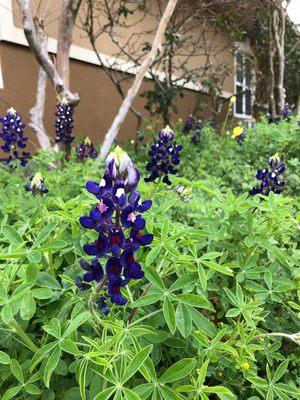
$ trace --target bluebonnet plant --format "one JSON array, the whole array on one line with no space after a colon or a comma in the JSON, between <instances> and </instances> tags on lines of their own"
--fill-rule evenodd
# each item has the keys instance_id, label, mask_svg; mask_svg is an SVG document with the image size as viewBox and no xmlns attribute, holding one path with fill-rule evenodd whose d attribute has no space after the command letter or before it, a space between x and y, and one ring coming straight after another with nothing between
<instances>
[{"instance_id":1,"label":"bluebonnet plant","mask_svg":"<svg viewBox=\"0 0 300 400\"><path fill-rule=\"evenodd\" d=\"M183 127L183 132L185 135L189 135L192 130L192 134L191 143L195 144L199 144L201 136L202 125L201 121L196 119L191 113L186 120Z\"/></svg>"},{"instance_id":2,"label":"bluebonnet plant","mask_svg":"<svg viewBox=\"0 0 300 400\"><path fill-rule=\"evenodd\" d=\"M240 126L238 126L234 128L232 134L231 139L235 139L239 145L243 145L242 144L246 137L246 133L244 128Z\"/></svg>"},{"instance_id":3,"label":"bluebonnet plant","mask_svg":"<svg viewBox=\"0 0 300 400\"><path fill-rule=\"evenodd\" d=\"M263 169L257 171L256 178L261 181L261 184L252 188L249 192L250 195L254 195L258 194L269 195L270 192L273 192L277 194L280 194L285 183L284 181L280 179L280 175L284 173L285 169L285 165L281 161L277 153L275 155L269 158L268 163L270 168Z\"/></svg>"},{"instance_id":4,"label":"bluebonnet plant","mask_svg":"<svg viewBox=\"0 0 300 400\"><path fill-rule=\"evenodd\" d=\"M96 197L97 203L91 210L88 216L80 217L80 223L84 228L96 231L98 236L94 242L83 246L84 252L93 258L90 263L85 260L81 260L81 266L85 271L84 275L75 279L75 284L83 290L89 289L91 281L100 282L102 292L98 301L98 308L106 315L109 311L107 303L109 297L112 304L125 305L127 300L121 293L121 289L133 279L141 279L144 275L141 266L135 259L135 252L142 246L150 245L154 236L143 232L146 223L141 214L151 207L153 201L147 200L142 202L137 187L140 177L139 173L131 159L120 147L116 147L115 151L109 154L106 161L106 167L103 179L99 182L91 181L86 182L86 189Z\"/></svg>"},{"instance_id":5,"label":"bluebonnet plant","mask_svg":"<svg viewBox=\"0 0 300 400\"><path fill-rule=\"evenodd\" d=\"M7 110L6 116L0 119L2 125L2 129L0 135L4 143L1 148L5 153L9 154L7 159L5 161L6 164L10 164L14 160L19 160L22 166L24 166L27 164L30 153L25 151L21 151L18 149L25 149L28 138L24 135L24 131L25 125L22 121L21 117L13 107Z\"/></svg>"},{"instance_id":6,"label":"bluebonnet plant","mask_svg":"<svg viewBox=\"0 0 300 400\"><path fill-rule=\"evenodd\" d=\"M86 137L86 138L76 149L77 157L82 160L89 158L91 158L93 159L97 157L98 153L93 144L89 138L90 137Z\"/></svg>"},{"instance_id":7,"label":"bluebonnet plant","mask_svg":"<svg viewBox=\"0 0 300 400\"><path fill-rule=\"evenodd\" d=\"M31 191L34 196L43 194L48 193L49 190L45 187L45 183L43 178L40 172L37 172L30 180L25 186L25 190L27 191Z\"/></svg>"},{"instance_id":8,"label":"bluebonnet plant","mask_svg":"<svg viewBox=\"0 0 300 400\"><path fill-rule=\"evenodd\" d=\"M287 103L286 103L283 109L280 114L281 114L282 118L287 122L289 122L291 118L292 114L292 110L291 106Z\"/></svg>"},{"instance_id":9,"label":"bluebonnet plant","mask_svg":"<svg viewBox=\"0 0 300 400\"><path fill-rule=\"evenodd\" d=\"M169 179L168 174L175 174L179 171L173 167L179 165L180 161L180 152L182 148L182 145L177 145L174 139L174 133L168 125L167 127L158 132L158 139L155 144L151 146L151 149L148 154L150 155L152 159L146 166L147 171L151 173L149 177L145 178L146 182L154 181L158 178L162 177L162 181L168 185L172 184Z\"/></svg>"},{"instance_id":10,"label":"bluebonnet plant","mask_svg":"<svg viewBox=\"0 0 300 400\"><path fill-rule=\"evenodd\" d=\"M72 135L73 129L73 111L67 100L64 97L57 105L56 118L55 125L56 137L55 142L67 146L71 145L74 139Z\"/></svg>"}]
</instances>

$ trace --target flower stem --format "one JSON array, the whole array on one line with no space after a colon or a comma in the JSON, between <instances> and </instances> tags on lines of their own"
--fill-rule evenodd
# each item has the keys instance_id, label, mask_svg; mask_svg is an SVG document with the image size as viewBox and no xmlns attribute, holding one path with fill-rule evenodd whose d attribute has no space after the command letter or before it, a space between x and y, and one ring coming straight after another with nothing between
<instances>
[{"instance_id":1,"label":"flower stem","mask_svg":"<svg viewBox=\"0 0 300 400\"><path fill-rule=\"evenodd\" d=\"M224 131L227 124L228 119L231 109L231 105L229 104L226 116L222 127L220 135L223 136Z\"/></svg>"},{"instance_id":2,"label":"flower stem","mask_svg":"<svg viewBox=\"0 0 300 400\"><path fill-rule=\"evenodd\" d=\"M130 323L136 314L138 309L138 307L134 307L131 311L130 315L129 316L127 321L129 325ZM149 283L144 290L141 295L141 297L145 296L149 291L151 289L152 285L153 284Z\"/></svg>"},{"instance_id":3,"label":"flower stem","mask_svg":"<svg viewBox=\"0 0 300 400\"><path fill-rule=\"evenodd\" d=\"M37 347L31 340L22 328L14 318L13 318L11 322L9 324L15 331L20 337L23 341L26 346L35 353L39 350Z\"/></svg>"},{"instance_id":4,"label":"flower stem","mask_svg":"<svg viewBox=\"0 0 300 400\"><path fill-rule=\"evenodd\" d=\"M97 323L101 321L101 320L96 312L94 307L94 303L100 291L107 281L107 277L105 276L96 286L89 299L88 303L88 307L91 314L91 315Z\"/></svg>"}]
</instances>

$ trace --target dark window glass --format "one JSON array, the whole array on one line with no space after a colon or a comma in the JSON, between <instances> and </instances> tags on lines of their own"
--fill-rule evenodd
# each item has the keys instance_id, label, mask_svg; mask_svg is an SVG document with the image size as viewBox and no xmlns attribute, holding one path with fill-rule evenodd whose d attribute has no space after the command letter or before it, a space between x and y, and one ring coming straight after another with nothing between
<instances>
[{"instance_id":1,"label":"dark window glass","mask_svg":"<svg viewBox=\"0 0 300 400\"><path fill-rule=\"evenodd\" d=\"M250 87L251 85L251 64L250 60L247 59L245 63L245 73L246 83L247 87Z\"/></svg>"},{"instance_id":2,"label":"dark window glass","mask_svg":"<svg viewBox=\"0 0 300 400\"><path fill-rule=\"evenodd\" d=\"M243 95L238 95L239 92L242 92L242 87L238 85L236 87L237 99L235 105L236 108L235 109L237 114L243 114Z\"/></svg>"},{"instance_id":3,"label":"dark window glass","mask_svg":"<svg viewBox=\"0 0 300 400\"><path fill-rule=\"evenodd\" d=\"M243 81L243 58L241 54L239 52L237 55L237 81L238 83L242 83Z\"/></svg>"},{"instance_id":4,"label":"dark window glass","mask_svg":"<svg viewBox=\"0 0 300 400\"><path fill-rule=\"evenodd\" d=\"M252 114L251 99L251 92L252 91L248 90L245 95L246 97L246 115L250 115Z\"/></svg>"}]
</instances>

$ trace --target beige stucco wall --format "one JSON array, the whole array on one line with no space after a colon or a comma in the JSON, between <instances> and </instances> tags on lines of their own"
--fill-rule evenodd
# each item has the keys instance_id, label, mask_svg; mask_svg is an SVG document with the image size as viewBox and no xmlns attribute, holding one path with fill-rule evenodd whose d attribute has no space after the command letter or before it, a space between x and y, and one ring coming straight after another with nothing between
<instances>
[{"instance_id":1,"label":"beige stucco wall","mask_svg":"<svg viewBox=\"0 0 300 400\"><path fill-rule=\"evenodd\" d=\"M185 57L176 57L174 64L180 64L182 60L186 61L186 68L194 68L205 64L206 58L204 54L208 49L213 56L211 58L211 63L217 67L220 63L225 63L231 71L234 66L234 60L232 52L230 48L231 44L230 38L224 33L216 31L212 28L208 27L206 33L202 39L205 44L206 49L201 49L197 55L186 60ZM136 13L127 17L126 28L121 28L116 30L116 34L121 45L124 45L130 37L130 44L135 51L139 52L142 48L145 42L152 42L154 36L144 33L155 29L157 25L157 19L153 16L158 13L156 0L148 0L148 5L151 12L141 19L142 14ZM62 0L41 1L37 0L31 0L33 11L40 4L40 13L46 10L45 19L46 30L51 38L57 38L58 30L58 21ZM73 34L73 43L86 49L92 49L89 39L82 28L85 17L85 7L84 2L79 12ZM96 41L96 46L98 51L104 54L112 56L119 55L119 51L108 35L102 34ZM15 26L22 28L22 23L18 7L17 0L13 0L13 18ZM233 74L229 74L225 79L223 86L223 90L230 93L234 93L234 83ZM187 34L193 35L198 39L200 28L193 26ZM95 31L97 31L97 27L101 27L106 21L101 18L95 20ZM123 54L121 60L128 61ZM176 68L174 68L174 73L176 76ZM199 81L203 78L199 76ZM193 12L191 5L191 13Z\"/></svg>"}]
</instances>

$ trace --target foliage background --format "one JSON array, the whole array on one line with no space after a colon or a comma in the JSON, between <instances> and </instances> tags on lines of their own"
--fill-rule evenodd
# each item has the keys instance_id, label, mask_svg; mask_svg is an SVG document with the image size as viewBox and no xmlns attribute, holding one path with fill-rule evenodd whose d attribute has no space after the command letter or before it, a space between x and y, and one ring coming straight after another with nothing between
<instances>
[{"instance_id":1,"label":"foliage background","mask_svg":"<svg viewBox=\"0 0 300 400\"><path fill-rule=\"evenodd\" d=\"M82 246L93 233L84 233L77 220L89 210L94 198L83 189L88 179L101 180L104 167L92 161L81 163L73 158L61 171L52 155L42 152L35 156L26 168L14 170L1 166L0 187L1 236L0 241L0 305L1 309L0 338L0 385L1 399L103 399L167 399L219 399L224 400L299 399L299 345L291 340L281 337L257 337L263 333L280 332L290 334L299 333L300 253L296 246L299 239L299 127L295 121L269 125L263 121L247 131L246 141L241 147L227 135L220 137L208 126L204 128L199 145L191 145L190 138L181 134L182 122L175 124L176 140L184 145L179 175L172 178L174 188L168 189L161 184L145 184L142 178L139 186L143 198L151 198L155 201L147 216L147 228L156 238L149 248L138 251L147 277L130 285L128 295L130 300L125 308L115 307L107 317L92 318L87 306L89 293L81 294L74 284L73 278L80 273L79 261L82 256ZM287 165L285 195L271 195L262 201L257 197L248 197L247 192L255 183L256 169L265 167L268 156L279 153ZM42 173L50 193L40 199L24 192L24 185L38 168ZM134 147L128 143L128 150L144 177L147 146L142 146L135 154ZM176 187L183 184L187 187L189 200L185 201L176 191ZM127 322L130 311L135 305L139 309L132 323ZM149 290L146 295L140 295L147 286Z\"/></svg>"}]
</instances>

